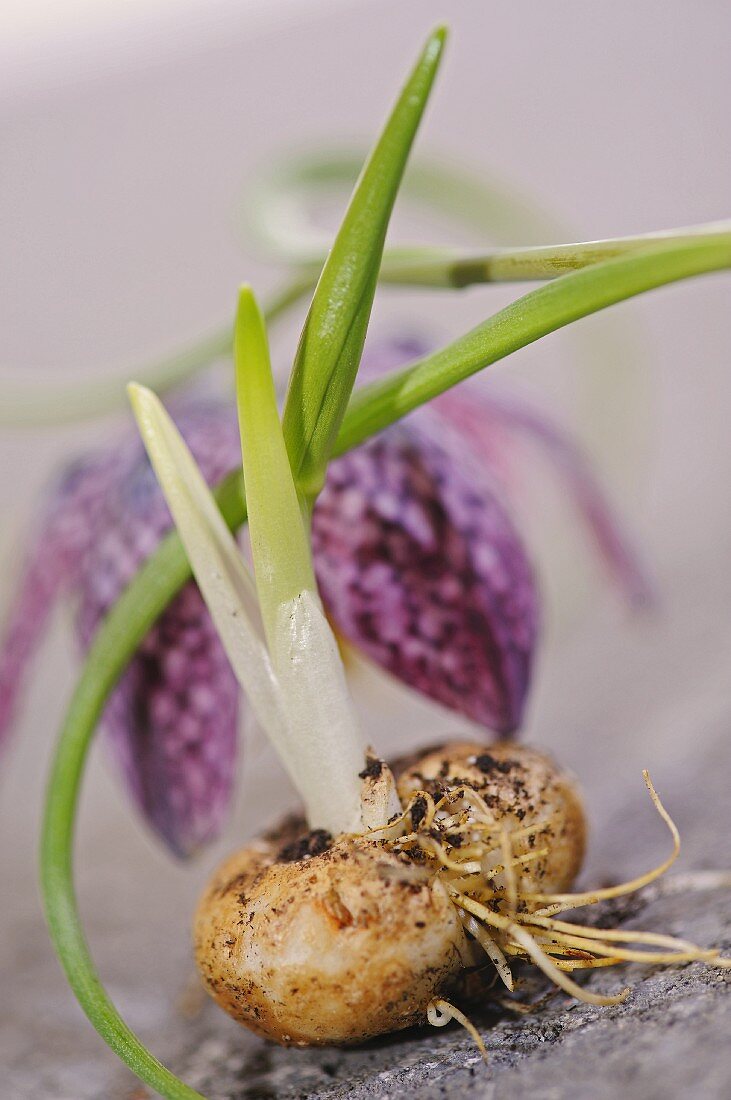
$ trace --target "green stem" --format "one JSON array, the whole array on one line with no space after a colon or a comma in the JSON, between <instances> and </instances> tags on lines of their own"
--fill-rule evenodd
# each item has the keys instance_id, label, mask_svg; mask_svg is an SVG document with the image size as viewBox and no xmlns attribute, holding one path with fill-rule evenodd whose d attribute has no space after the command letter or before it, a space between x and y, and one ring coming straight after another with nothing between
<instances>
[{"instance_id":1,"label":"green stem","mask_svg":"<svg viewBox=\"0 0 731 1100\"><path fill-rule=\"evenodd\" d=\"M49 777L41 843L41 883L50 935L68 980L83 1010L104 1040L140 1078L170 1100L201 1100L201 1094L184 1084L152 1056L120 1016L105 991L95 969L81 925L73 883L73 842L81 782L92 737L109 694L143 638L175 594L190 577L190 568L178 536L174 532L167 536L109 613L96 634L62 728ZM233 474L220 485L215 496L226 521L235 528L246 518L239 474Z\"/></svg>"},{"instance_id":2,"label":"green stem","mask_svg":"<svg viewBox=\"0 0 731 1100\"><path fill-rule=\"evenodd\" d=\"M501 248L471 255L452 250L435 250L432 255L407 254L402 257L389 256L385 259L380 278L385 284L438 288L459 289L479 284L551 280L572 271L576 271L612 258L648 250L656 244L671 245L700 239L731 237L731 220L633 236L589 242L520 248Z\"/></svg>"},{"instance_id":3,"label":"green stem","mask_svg":"<svg viewBox=\"0 0 731 1100\"><path fill-rule=\"evenodd\" d=\"M200 1096L167 1071L145 1048L122 1020L100 984L83 932L74 890L72 852L81 779L93 734L109 694L150 627L190 576L190 570L177 534L171 533L128 586L99 628L60 733L48 785L41 849L42 887L47 918L54 945L74 992L92 1024L136 1074L170 1100L190 1100ZM563 277L528 294L440 353L355 394L342 425L335 451L341 454L421 404L485 366L567 323L637 294L674 281L731 266L731 240L722 234L719 238L660 247L638 254L620 257ZM223 515L231 529L240 526L246 518L240 471L230 474L215 492Z\"/></svg>"}]
</instances>

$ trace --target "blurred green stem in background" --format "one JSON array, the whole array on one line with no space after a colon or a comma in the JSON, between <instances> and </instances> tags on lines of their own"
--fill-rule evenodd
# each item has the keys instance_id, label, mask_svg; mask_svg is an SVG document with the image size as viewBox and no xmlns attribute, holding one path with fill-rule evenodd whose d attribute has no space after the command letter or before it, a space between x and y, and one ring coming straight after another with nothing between
<instances>
[{"instance_id":1,"label":"blurred green stem in background","mask_svg":"<svg viewBox=\"0 0 731 1100\"><path fill-rule=\"evenodd\" d=\"M726 234L731 230L731 223L726 221L668 231L582 243L524 247L506 247L476 252L443 248L402 248L385 251L378 281L385 286L430 289L462 289L482 284L549 280L614 257L645 251L654 244L670 244ZM232 347L231 325L227 324L172 356L125 374L124 378L91 379L73 386L55 387L45 384L19 386L0 381L0 424L21 427L52 425L91 419L121 410L126 404L125 387L130 375L160 394L178 386L219 359L230 358ZM305 263L278 294L272 297L263 311L269 327L283 317L315 288L320 268L318 262Z\"/></svg>"},{"instance_id":2,"label":"blurred green stem in background","mask_svg":"<svg viewBox=\"0 0 731 1100\"><path fill-rule=\"evenodd\" d=\"M339 148L295 155L277 163L261 174L242 205L239 219L245 242L257 241L265 258L273 256L291 265L312 262L326 251L330 240L327 231L315 229L307 205L322 204L322 199L343 205L355 184L365 158L365 150ZM567 239L571 229L545 212L542 207L497 178L487 178L483 170L473 173L460 164L422 155L409 162L399 194L399 204L423 210L432 221L434 214L468 230L471 240L490 241L502 245L518 244L523 245L542 239Z\"/></svg>"}]
</instances>

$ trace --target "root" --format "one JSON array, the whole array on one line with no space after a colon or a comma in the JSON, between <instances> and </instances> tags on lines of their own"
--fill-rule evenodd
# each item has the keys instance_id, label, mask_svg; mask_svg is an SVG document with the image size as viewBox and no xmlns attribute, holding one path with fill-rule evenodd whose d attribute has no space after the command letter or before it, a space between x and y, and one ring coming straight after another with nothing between
<instances>
[{"instance_id":1,"label":"root","mask_svg":"<svg viewBox=\"0 0 731 1100\"><path fill-rule=\"evenodd\" d=\"M554 906L559 906L564 910L576 908L636 892L664 875L677 859L680 849L680 837L676 826L662 804L655 790L648 772L644 769L643 777L655 807L670 831L673 842L672 852L661 864L638 878L625 883L585 893L550 894L530 893L524 895L524 901L550 903ZM561 910L554 908L554 913Z\"/></svg>"},{"instance_id":2,"label":"root","mask_svg":"<svg viewBox=\"0 0 731 1100\"><path fill-rule=\"evenodd\" d=\"M571 996L590 1004L600 1006L610 1006L624 1002L630 991L627 986L618 994L612 996L595 994L582 988L566 976L565 971L558 967L525 928L513 923L509 930L510 934L524 950L526 954L544 974L558 986Z\"/></svg>"},{"instance_id":3,"label":"root","mask_svg":"<svg viewBox=\"0 0 731 1100\"><path fill-rule=\"evenodd\" d=\"M427 1007L427 1020L432 1026L439 1027L445 1026L452 1020L458 1022L470 1035L477 1046L485 1063L488 1063L488 1054L483 1040L479 1033L467 1016L449 1002L443 999L434 998Z\"/></svg>"},{"instance_id":4,"label":"root","mask_svg":"<svg viewBox=\"0 0 731 1100\"><path fill-rule=\"evenodd\" d=\"M484 926L479 923L475 917L465 912L461 912L460 917L465 928L477 941L494 964L499 977L510 992L514 991L514 980L504 953Z\"/></svg>"},{"instance_id":5,"label":"root","mask_svg":"<svg viewBox=\"0 0 731 1100\"><path fill-rule=\"evenodd\" d=\"M498 820L479 794L467 786L456 786L435 801L426 791L415 795L401 818L389 825L389 839L402 828L394 844L397 850L421 849L435 864L435 872L457 908L465 930L491 960L503 985L512 993L514 982L509 960L529 960L561 990L580 1001L601 1007L622 1003L631 992L628 987L613 995L596 994L575 983L569 975L573 971L597 969L628 962L667 965L697 961L723 969L731 968L731 959L722 958L716 949L705 949L682 939L658 933L618 929L607 930L558 919L561 913L634 893L655 882L673 865L680 851L680 836L645 770L643 776L652 802L671 834L672 850L668 857L647 873L621 884L588 892L544 893L536 891L530 876L531 866L547 855L554 822L549 818L530 826L511 829ZM430 1023L439 1027L454 1019L467 1029L486 1058L484 1043L466 1016L444 999L434 999L426 1012ZM715 873L679 877L677 889L713 889L731 884L731 875ZM421 816L415 826L412 810L418 804ZM676 888L669 882L668 893Z\"/></svg>"}]
</instances>

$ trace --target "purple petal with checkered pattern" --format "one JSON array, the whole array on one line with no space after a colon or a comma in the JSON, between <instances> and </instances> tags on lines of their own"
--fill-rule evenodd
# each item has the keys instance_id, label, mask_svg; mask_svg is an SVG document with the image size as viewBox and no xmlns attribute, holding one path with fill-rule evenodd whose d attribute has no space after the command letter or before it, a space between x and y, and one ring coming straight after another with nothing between
<instances>
[{"instance_id":1,"label":"purple petal with checkered pattern","mask_svg":"<svg viewBox=\"0 0 731 1100\"><path fill-rule=\"evenodd\" d=\"M196 585L191 581L163 613L137 654L107 710L106 723L114 752L121 765L131 792L143 814L177 854L188 855L217 837L229 808L235 775L238 690L236 681ZM144 452L136 439L137 461L106 498L99 533L83 563L78 624L82 643L87 646L102 616L172 524L170 515ZM240 461L240 447L235 412L222 404L186 406L175 420L209 483L215 483Z\"/></svg>"},{"instance_id":2,"label":"purple petal with checkered pattern","mask_svg":"<svg viewBox=\"0 0 731 1100\"><path fill-rule=\"evenodd\" d=\"M493 380L478 379L448 391L434 400L425 411L432 417L434 438L440 438L439 418L461 435L466 445L493 475L510 498L518 491L514 469L527 444L535 457L543 458L560 480L608 574L634 609L649 606L657 602L655 585L648 569L592 468L591 462L573 437L543 409L492 384ZM378 375L396 369L408 361L419 359L433 350L419 335L405 335L375 346L370 353L365 369ZM418 422L423 412L416 412L411 422Z\"/></svg>"},{"instance_id":3,"label":"purple petal with checkered pattern","mask_svg":"<svg viewBox=\"0 0 731 1100\"><path fill-rule=\"evenodd\" d=\"M6 741L16 714L26 667L42 638L57 597L78 585L81 563L93 539L94 525L93 520L111 482L123 474L125 455L107 451L79 460L68 468L54 486L43 509L13 604L5 626L0 651L0 748Z\"/></svg>"},{"instance_id":4,"label":"purple petal with checkered pattern","mask_svg":"<svg viewBox=\"0 0 731 1100\"><path fill-rule=\"evenodd\" d=\"M341 633L385 669L425 695L501 733L511 733L521 721L537 633L538 601L533 575L521 541L500 499L484 473L436 443L430 430L402 425L385 433L331 464L326 484L313 512L312 535L317 576L326 609Z\"/></svg>"}]
</instances>

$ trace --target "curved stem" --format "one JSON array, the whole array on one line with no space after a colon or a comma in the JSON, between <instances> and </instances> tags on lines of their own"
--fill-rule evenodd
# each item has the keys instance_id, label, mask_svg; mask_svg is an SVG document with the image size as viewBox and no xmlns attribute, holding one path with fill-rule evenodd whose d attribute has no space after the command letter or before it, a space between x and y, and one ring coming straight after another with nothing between
<instances>
[{"instance_id":1,"label":"curved stem","mask_svg":"<svg viewBox=\"0 0 731 1100\"><path fill-rule=\"evenodd\" d=\"M385 252L378 278L379 284L392 287L456 290L484 284L549 280L614 257L645 251L654 244L676 244L729 233L731 223L727 221L634 236L579 243L526 247L504 247L474 252L444 248L393 248ZM14 388L4 383L1 390L0 424L17 427L57 425L91 419L118 411L124 403L129 371L125 378L92 379L61 387L34 385ZM222 326L189 347L162 360L130 372L138 382L160 394L184 382L216 360L232 355L231 325ZM274 296L264 311L268 327L315 288L322 265L322 257L303 263L289 282Z\"/></svg>"},{"instance_id":2,"label":"curved stem","mask_svg":"<svg viewBox=\"0 0 731 1100\"><path fill-rule=\"evenodd\" d=\"M271 170L261 176L242 207L241 218L248 240L259 241L266 256L274 255L290 263L305 263L324 253L331 243L327 232L314 226L307 213L308 202L328 195L347 196L357 180L366 156L365 150L320 150L289 158L272 166ZM422 156L410 161L400 191L400 203L405 201L497 242L511 243L549 238L567 239L571 229L525 196L519 196L514 185L494 178L486 180L483 169L478 175L455 163Z\"/></svg>"},{"instance_id":3,"label":"curved stem","mask_svg":"<svg viewBox=\"0 0 731 1100\"><path fill-rule=\"evenodd\" d=\"M89 1020L111 1048L144 1081L170 1100L202 1100L201 1094L182 1083L151 1054L122 1019L106 993L97 974L81 925L73 883L73 845L80 787L89 747L108 696L135 650L171 598L190 576L190 569L178 536L172 532L146 563L103 622L96 635L66 715L49 776L41 842L41 882L47 922L54 945L72 989ZM227 523L232 527L240 526L246 516L239 474L233 474L217 489L216 498Z\"/></svg>"}]
</instances>

